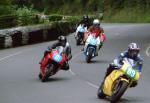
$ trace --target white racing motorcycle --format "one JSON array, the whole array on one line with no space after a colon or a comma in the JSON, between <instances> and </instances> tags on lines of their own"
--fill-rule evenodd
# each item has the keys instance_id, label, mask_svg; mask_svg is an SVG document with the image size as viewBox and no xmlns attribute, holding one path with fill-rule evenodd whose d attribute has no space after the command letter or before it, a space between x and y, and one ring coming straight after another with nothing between
<instances>
[{"instance_id":1,"label":"white racing motorcycle","mask_svg":"<svg viewBox=\"0 0 150 103\"><path fill-rule=\"evenodd\" d=\"M84 49L85 59L88 64L91 60L93 58L99 54L97 54L98 52L97 48L98 50L97 45L101 44L100 43L100 41L99 37L96 38L95 36L91 34L92 35L89 35L86 41Z\"/></svg>"},{"instance_id":2,"label":"white racing motorcycle","mask_svg":"<svg viewBox=\"0 0 150 103\"><path fill-rule=\"evenodd\" d=\"M87 28L84 24L80 24L77 28L75 36L76 41L76 45L80 45L83 41L84 37L84 33L87 32Z\"/></svg>"}]
</instances>

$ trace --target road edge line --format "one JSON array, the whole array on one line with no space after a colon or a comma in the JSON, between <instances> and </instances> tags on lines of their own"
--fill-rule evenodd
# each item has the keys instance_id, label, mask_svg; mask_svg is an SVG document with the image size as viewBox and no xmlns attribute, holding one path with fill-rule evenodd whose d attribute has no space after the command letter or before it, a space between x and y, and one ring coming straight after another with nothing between
<instances>
[{"instance_id":1,"label":"road edge line","mask_svg":"<svg viewBox=\"0 0 150 103\"><path fill-rule=\"evenodd\" d=\"M21 54L22 52L21 51L13 54L11 54L2 58L0 58L0 62L4 60L14 56L17 55Z\"/></svg>"},{"instance_id":2,"label":"road edge line","mask_svg":"<svg viewBox=\"0 0 150 103\"><path fill-rule=\"evenodd\" d=\"M149 54L150 48L150 43L146 50L146 54L149 58L150 56L150 52Z\"/></svg>"}]
</instances>

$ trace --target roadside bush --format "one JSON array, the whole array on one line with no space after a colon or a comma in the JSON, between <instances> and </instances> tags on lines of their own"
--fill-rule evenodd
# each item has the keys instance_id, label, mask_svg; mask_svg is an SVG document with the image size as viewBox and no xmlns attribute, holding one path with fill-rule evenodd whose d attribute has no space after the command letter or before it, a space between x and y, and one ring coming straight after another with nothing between
<instances>
[{"instance_id":1,"label":"roadside bush","mask_svg":"<svg viewBox=\"0 0 150 103\"><path fill-rule=\"evenodd\" d=\"M49 21L58 21L62 20L63 16L56 14L51 15L49 17Z\"/></svg>"},{"instance_id":2,"label":"roadside bush","mask_svg":"<svg viewBox=\"0 0 150 103\"><path fill-rule=\"evenodd\" d=\"M23 8L18 8L16 12L17 17L18 15L18 19L17 22L18 20L18 25L24 26L25 25L34 24L38 23L38 17L34 14L38 13L31 8L33 7L28 8L24 6Z\"/></svg>"},{"instance_id":3,"label":"roadside bush","mask_svg":"<svg viewBox=\"0 0 150 103\"><path fill-rule=\"evenodd\" d=\"M79 16L67 16L69 17L65 17L65 20L72 23L78 23L81 19L81 17Z\"/></svg>"},{"instance_id":4,"label":"roadside bush","mask_svg":"<svg viewBox=\"0 0 150 103\"><path fill-rule=\"evenodd\" d=\"M0 15L4 15L13 14L13 13L15 9L15 7L13 6L8 5L10 6L7 5L0 5Z\"/></svg>"},{"instance_id":5,"label":"roadside bush","mask_svg":"<svg viewBox=\"0 0 150 103\"><path fill-rule=\"evenodd\" d=\"M0 29L9 28L17 26L17 22L16 19L17 21L17 16L15 15L9 14L11 15L6 15L0 16Z\"/></svg>"}]
</instances>

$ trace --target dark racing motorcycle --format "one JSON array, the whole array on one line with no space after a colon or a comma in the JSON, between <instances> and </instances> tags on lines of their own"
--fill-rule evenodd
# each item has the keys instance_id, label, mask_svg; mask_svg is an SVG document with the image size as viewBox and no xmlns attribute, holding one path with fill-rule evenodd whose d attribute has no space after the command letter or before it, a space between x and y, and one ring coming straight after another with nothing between
<instances>
[{"instance_id":1,"label":"dark racing motorcycle","mask_svg":"<svg viewBox=\"0 0 150 103\"><path fill-rule=\"evenodd\" d=\"M52 50L49 54L46 55L48 56L45 56L40 65L44 65L42 64L46 65L45 72L44 76L42 76L42 71L40 68L39 79L41 79L42 82L44 82L51 76L56 74L66 62L67 60L67 56L66 56L64 52L63 54L63 47L59 46L61 47L57 47L57 48ZM45 63L47 64L44 64Z\"/></svg>"}]
</instances>

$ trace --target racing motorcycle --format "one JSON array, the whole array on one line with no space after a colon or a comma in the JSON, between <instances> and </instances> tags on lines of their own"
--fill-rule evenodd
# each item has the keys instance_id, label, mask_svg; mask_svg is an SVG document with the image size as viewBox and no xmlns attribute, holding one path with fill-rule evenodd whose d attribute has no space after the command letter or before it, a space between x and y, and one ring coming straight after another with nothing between
<instances>
[{"instance_id":1,"label":"racing motorcycle","mask_svg":"<svg viewBox=\"0 0 150 103\"><path fill-rule=\"evenodd\" d=\"M41 79L42 82L44 82L51 76L56 74L66 62L67 61L67 57L65 53L64 52L64 48L61 46L57 47L56 49L52 49L52 51L48 54L47 54L46 58L45 56L41 64L40 65L46 61L44 60L48 60L47 64L46 62L46 66L45 71L46 69L45 75L46 76L42 77L42 72L40 68L39 79Z\"/></svg>"},{"instance_id":2,"label":"racing motorcycle","mask_svg":"<svg viewBox=\"0 0 150 103\"><path fill-rule=\"evenodd\" d=\"M129 87L131 87L131 85L133 82L134 81L138 81L140 77L140 73L135 69L137 67L134 67L131 61L134 61L130 59L126 59L122 62L124 63L122 67L120 69L116 69L111 72L110 75L107 76L104 82L99 88L97 94L97 96L101 99L106 98L104 97L109 97L111 103L115 103L119 101L122 96Z\"/></svg>"},{"instance_id":3,"label":"racing motorcycle","mask_svg":"<svg viewBox=\"0 0 150 103\"><path fill-rule=\"evenodd\" d=\"M87 30L87 28L84 24L80 24L77 28L76 33L75 40L76 38L76 45L80 45L82 42L83 44L84 34Z\"/></svg>"},{"instance_id":4,"label":"racing motorcycle","mask_svg":"<svg viewBox=\"0 0 150 103\"><path fill-rule=\"evenodd\" d=\"M86 41L86 45L85 43L86 49L84 50L85 58L86 62L89 63L93 57L94 58L96 56L97 42L98 42L96 37L95 36L91 34L92 35L89 35Z\"/></svg>"}]
</instances>

